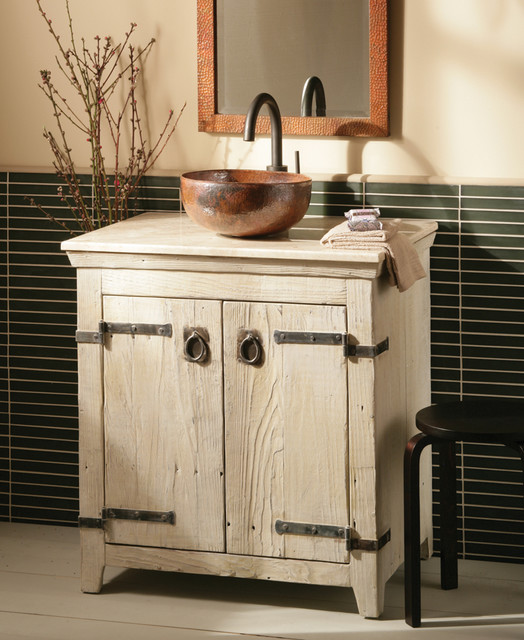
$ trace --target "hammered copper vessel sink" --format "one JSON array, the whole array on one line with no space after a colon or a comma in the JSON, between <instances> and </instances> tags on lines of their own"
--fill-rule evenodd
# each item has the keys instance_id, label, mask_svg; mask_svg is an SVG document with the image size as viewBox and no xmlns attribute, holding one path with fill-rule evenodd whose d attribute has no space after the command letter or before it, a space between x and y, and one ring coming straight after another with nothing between
<instances>
[{"instance_id":1,"label":"hammered copper vessel sink","mask_svg":"<svg viewBox=\"0 0 524 640\"><path fill-rule=\"evenodd\" d=\"M248 170L208 170L185 173L181 177L181 196L186 213L197 223L220 234L239 237L269 235L285 231L302 219L308 209L311 193L311 179L301 174L284 172Z\"/></svg>"}]
</instances>

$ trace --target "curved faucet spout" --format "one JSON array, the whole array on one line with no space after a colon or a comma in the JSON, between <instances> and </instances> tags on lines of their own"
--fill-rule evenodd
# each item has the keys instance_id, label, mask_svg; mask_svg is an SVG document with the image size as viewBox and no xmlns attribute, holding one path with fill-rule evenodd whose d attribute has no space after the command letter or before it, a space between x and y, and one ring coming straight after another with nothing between
<instances>
[{"instance_id":1,"label":"curved faucet spout","mask_svg":"<svg viewBox=\"0 0 524 640\"><path fill-rule=\"evenodd\" d=\"M282 125L280 111L276 101L269 93L259 93L253 100L247 112L245 121L244 132L244 141L254 141L255 137L255 130L257 118L261 108L265 103L269 107L271 130L271 142L272 164L266 167L268 171L287 171L287 166L282 165Z\"/></svg>"},{"instance_id":2,"label":"curved faucet spout","mask_svg":"<svg viewBox=\"0 0 524 640\"><path fill-rule=\"evenodd\" d=\"M326 117L326 101L324 88L322 82L318 76L311 76L306 81L303 88L301 107L301 116L312 116L312 110L313 94L316 98L316 117Z\"/></svg>"}]
</instances>

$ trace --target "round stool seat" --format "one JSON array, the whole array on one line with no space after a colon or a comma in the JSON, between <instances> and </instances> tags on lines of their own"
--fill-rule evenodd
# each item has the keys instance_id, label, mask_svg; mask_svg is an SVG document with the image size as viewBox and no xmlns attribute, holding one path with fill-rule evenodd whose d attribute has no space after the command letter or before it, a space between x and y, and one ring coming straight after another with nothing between
<instances>
[{"instance_id":1,"label":"round stool seat","mask_svg":"<svg viewBox=\"0 0 524 640\"><path fill-rule=\"evenodd\" d=\"M416 415L416 425L423 433L440 439L475 442L504 443L524 440L524 401L507 399L489 399L485 400L470 400L453 402L430 406L419 411Z\"/></svg>"}]
</instances>

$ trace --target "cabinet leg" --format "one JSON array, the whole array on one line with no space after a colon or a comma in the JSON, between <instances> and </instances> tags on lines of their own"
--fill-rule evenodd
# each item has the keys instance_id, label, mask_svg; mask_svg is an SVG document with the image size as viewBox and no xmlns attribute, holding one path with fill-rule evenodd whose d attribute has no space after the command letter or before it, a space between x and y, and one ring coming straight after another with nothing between
<instances>
[{"instance_id":1,"label":"cabinet leg","mask_svg":"<svg viewBox=\"0 0 524 640\"><path fill-rule=\"evenodd\" d=\"M377 563L377 553L354 551L351 558L352 568L352 584L357 604L358 610L360 615L367 618L378 618L383 613L384 605L385 584L380 578Z\"/></svg>"},{"instance_id":2,"label":"cabinet leg","mask_svg":"<svg viewBox=\"0 0 524 640\"><path fill-rule=\"evenodd\" d=\"M81 553L81 590L86 593L99 593L103 584L103 576L105 565L105 554L104 531L95 529L83 529L80 531Z\"/></svg>"}]
</instances>

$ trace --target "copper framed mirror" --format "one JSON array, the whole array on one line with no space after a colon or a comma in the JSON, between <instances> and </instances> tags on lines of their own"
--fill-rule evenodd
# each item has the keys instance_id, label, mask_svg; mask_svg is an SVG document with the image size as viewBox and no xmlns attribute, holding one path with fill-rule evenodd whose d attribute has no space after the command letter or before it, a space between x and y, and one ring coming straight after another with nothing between
<instances>
[{"instance_id":1,"label":"copper framed mirror","mask_svg":"<svg viewBox=\"0 0 524 640\"><path fill-rule=\"evenodd\" d=\"M389 135L388 90L388 0L271 0L277 3L273 8L269 0L197 0L198 22L198 93L199 131L222 133L242 133L246 112L253 97L260 92L272 93L281 109L283 133L287 135L384 137ZM308 77L320 77L325 82L326 115L302 115L312 112L303 109L302 98ZM269 116L261 115L257 123L257 132L270 133ZM283 86L290 89L290 98L285 96ZM321 25L325 22L326 34L322 34Z\"/></svg>"}]
</instances>

